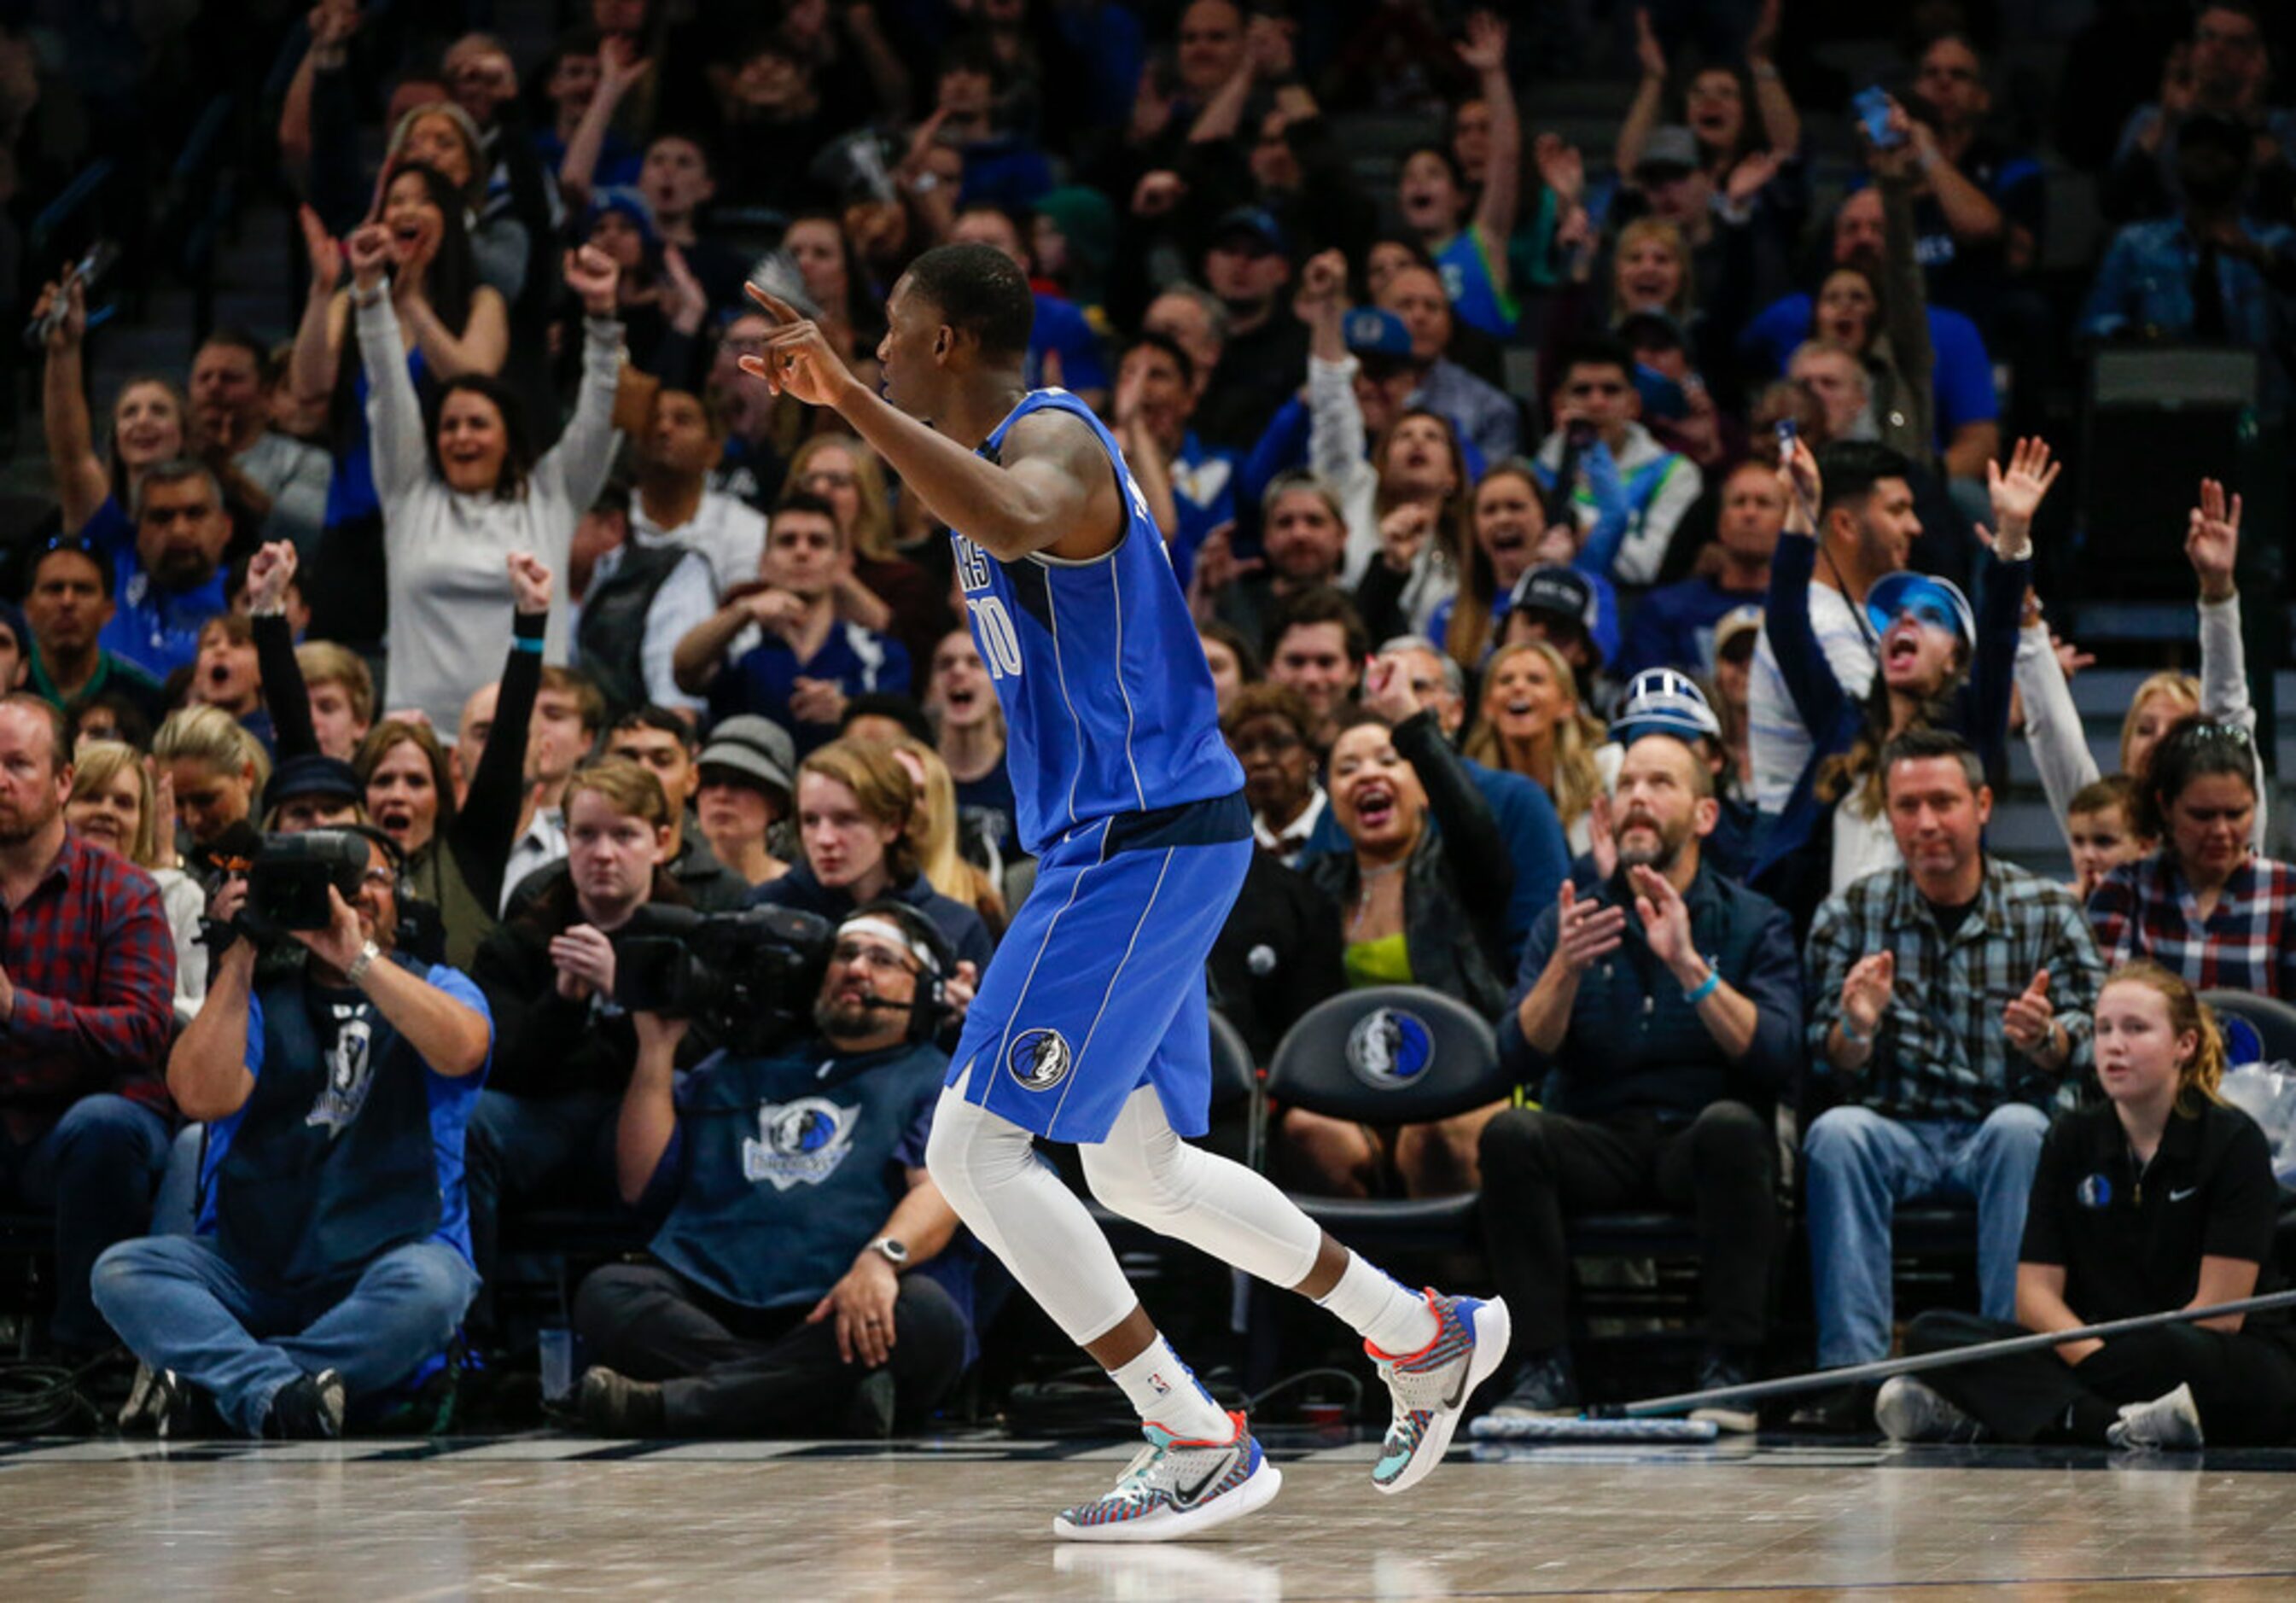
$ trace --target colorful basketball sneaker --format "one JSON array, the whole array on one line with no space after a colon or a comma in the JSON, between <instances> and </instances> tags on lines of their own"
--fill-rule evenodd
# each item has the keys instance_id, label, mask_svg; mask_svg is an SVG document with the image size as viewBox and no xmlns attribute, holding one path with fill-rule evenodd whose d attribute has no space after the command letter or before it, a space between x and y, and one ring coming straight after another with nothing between
<instances>
[{"instance_id":1,"label":"colorful basketball sneaker","mask_svg":"<svg viewBox=\"0 0 2296 1603\"><path fill-rule=\"evenodd\" d=\"M1374 1485L1382 1492L1398 1493L1420 1481L1441 1461L1472 1393L1502 1364L1511 1338L1511 1318L1504 1300L1444 1296L1429 1288L1424 1295L1439 1325L1434 1338L1415 1354L1389 1355L1367 1342L1365 1347L1390 1387L1393 1402L1391 1422L1372 1474Z\"/></svg>"},{"instance_id":2,"label":"colorful basketball sneaker","mask_svg":"<svg viewBox=\"0 0 2296 1603\"><path fill-rule=\"evenodd\" d=\"M1094 1501L1062 1511L1053 1523L1056 1538L1093 1541L1153 1541L1183 1539L1205 1533L1266 1505L1281 1487L1281 1473L1265 1459L1242 1413L1233 1413L1234 1434L1226 1442L1180 1440L1153 1423L1144 1426L1148 1443L1129 1464L1110 1492Z\"/></svg>"}]
</instances>

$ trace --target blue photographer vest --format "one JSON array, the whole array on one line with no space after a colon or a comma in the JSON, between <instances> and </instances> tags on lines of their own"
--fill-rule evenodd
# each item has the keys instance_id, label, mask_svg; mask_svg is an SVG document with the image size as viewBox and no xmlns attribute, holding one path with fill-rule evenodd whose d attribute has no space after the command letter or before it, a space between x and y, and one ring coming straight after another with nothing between
<instances>
[{"instance_id":1,"label":"blue photographer vest","mask_svg":"<svg viewBox=\"0 0 2296 1603\"><path fill-rule=\"evenodd\" d=\"M302 1287L347 1279L384 1252L439 1235L445 1224L466 1230L459 1169L463 1123L484 1073L453 1081L436 1074L373 1005L355 991L322 990L299 974L258 986L260 1060L250 1100L211 1134L207 1217L229 1260L278 1284ZM419 977L430 978L421 966L394 954L389 959ZM453 1101L446 1109L436 1105L438 1087ZM442 1136L455 1147L451 1155L439 1150ZM466 1233L455 1243L468 1254Z\"/></svg>"},{"instance_id":2,"label":"blue photographer vest","mask_svg":"<svg viewBox=\"0 0 2296 1603\"><path fill-rule=\"evenodd\" d=\"M685 1147L685 1176L670 1213L650 1245L654 1257L716 1295L741 1306L765 1309L816 1302L840 1278L905 1195L907 1180L894 1160L908 1130L939 1092L947 1058L929 1045L904 1045L857 1056L791 1055L770 1058L715 1057L692 1073L680 1095L680 1136Z\"/></svg>"}]
</instances>

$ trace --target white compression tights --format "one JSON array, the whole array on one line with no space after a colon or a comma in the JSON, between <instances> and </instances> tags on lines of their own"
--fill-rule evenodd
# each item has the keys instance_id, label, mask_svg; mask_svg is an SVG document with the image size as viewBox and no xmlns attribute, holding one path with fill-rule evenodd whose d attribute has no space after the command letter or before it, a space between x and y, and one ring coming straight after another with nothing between
<instances>
[{"instance_id":1,"label":"white compression tights","mask_svg":"<svg viewBox=\"0 0 2296 1603\"><path fill-rule=\"evenodd\" d=\"M1033 1153L1029 1131L964 1100L961 1085L943 1090L927 1151L930 1173L957 1213L1071 1340L1082 1345L1105 1334L1128 1315L1138 1301L1107 1241L1081 1201ZM1248 1168L1185 1144L1168 1122L1153 1087L1143 1087L1132 1095L1104 1142L1078 1147L1089 1188L1106 1208L1286 1289L1306 1278L1316 1261L1323 1232L1272 1184Z\"/></svg>"}]
</instances>

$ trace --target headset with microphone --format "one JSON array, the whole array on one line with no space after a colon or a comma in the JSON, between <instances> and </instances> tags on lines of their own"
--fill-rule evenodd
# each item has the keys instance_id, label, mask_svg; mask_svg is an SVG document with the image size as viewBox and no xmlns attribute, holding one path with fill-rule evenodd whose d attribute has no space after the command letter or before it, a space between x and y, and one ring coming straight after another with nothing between
<instances>
[{"instance_id":1,"label":"headset with microphone","mask_svg":"<svg viewBox=\"0 0 2296 1603\"><path fill-rule=\"evenodd\" d=\"M955 970L955 950L932 920L909 904L885 898L856 909L836 925L839 934L856 924L872 919L891 925L900 934L900 943L918 962L914 996L906 1001L886 999L866 991L860 999L861 1006L873 1011L899 1011L909 1015L905 1037L911 1044L931 1040L955 1009L947 999L947 982Z\"/></svg>"}]
</instances>

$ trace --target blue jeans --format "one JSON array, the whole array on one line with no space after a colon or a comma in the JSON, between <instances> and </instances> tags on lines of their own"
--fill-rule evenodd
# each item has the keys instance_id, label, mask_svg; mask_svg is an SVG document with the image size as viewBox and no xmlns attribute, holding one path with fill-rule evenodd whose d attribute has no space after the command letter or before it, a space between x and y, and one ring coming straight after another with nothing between
<instances>
[{"instance_id":1,"label":"blue jeans","mask_svg":"<svg viewBox=\"0 0 2296 1603\"><path fill-rule=\"evenodd\" d=\"M2038 1107L2010 1103L1981 1121L1897 1122L1859 1106L1837 1106L1816 1120L1804 1139L1808 1213L1818 1337L1817 1361L1823 1369L1880 1360L1889 1352L1892 1322L1892 1217L1895 1204L1946 1194L1972 1197L1977 1204L1979 1277L1983 1315L2005 1321L2014 1316L2016 1268L2029 1196L2048 1118Z\"/></svg>"},{"instance_id":2,"label":"blue jeans","mask_svg":"<svg viewBox=\"0 0 2296 1603\"><path fill-rule=\"evenodd\" d=\"M229 1261L211 1237L152 1237L117 1245L97 1262L94 1278L94 1301L139 1359L155 1369L168 1369L212 1394L227 1423L250 1436L259 1435L277 1391L305 1376L332 1369L340 1375L352 1402L397 1385L446 1347L478 1287L477 1274L455 1249L435 1242L417 1243L381 1254L355 1276L326 1287L289 1290L268 1286Z\"/></svg>"},{"instance_id":3,"label":"blue jeans","mask_svg":"<svg viewBox=\"0 0 2296 1603\"><path fill-rule=\"evenodd\" d=\"M33 1208L54 1210L57 1301L49 1335L59 1347L86 1351L111 1348L115 1338L90 1298L90 1273L100 1254L113 1244L144 1235L150 1228L152 1200L170 1145L169 1122L155 1109L109 1092L81 1097L45 1132L19 1146L0 1134L0 1191Z\"/></svg>"}]
</instances>

